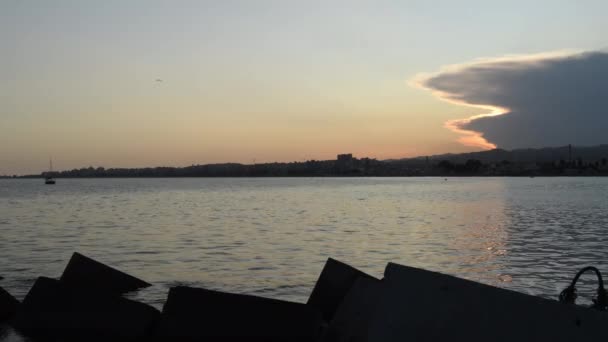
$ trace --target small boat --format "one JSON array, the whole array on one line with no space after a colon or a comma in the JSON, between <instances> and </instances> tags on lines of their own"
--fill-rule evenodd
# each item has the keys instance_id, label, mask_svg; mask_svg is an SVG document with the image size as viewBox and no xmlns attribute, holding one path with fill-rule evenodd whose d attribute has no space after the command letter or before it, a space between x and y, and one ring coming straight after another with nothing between
<instances>
[{"instance_id":1,"label":"small boat","mask_svg":"<svg viewBox=\"0 0 608 342\"><path fill-rule=\"evenodd\" d=\"M53 173L52 164L52 159L50 159L49 162L49 171L45 177L45 184L49 185L53 185L57 182L52 178L52 171Z\"/></svg>"}]
</instances>

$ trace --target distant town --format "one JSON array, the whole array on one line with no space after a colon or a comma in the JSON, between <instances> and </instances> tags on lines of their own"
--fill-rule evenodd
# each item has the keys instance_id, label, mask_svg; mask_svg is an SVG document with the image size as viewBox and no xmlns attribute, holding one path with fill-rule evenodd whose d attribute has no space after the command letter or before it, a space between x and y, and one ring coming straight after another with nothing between
<instances>
[{"instance_id":1,"label":"distant town","mask_svg":"<svg viewBox=\"0 0 608 342\"><path fill-rule=\"evenodd\" d=\"M33 175L5 175L0 178L37 178L49 176L56 178L115 177L304 177L367 176L389 177L400 176L587 176L608 176L608 144L590 147L578 147L570 146L536 149L521 149L509 151L500 149L479 152L456 154L449 154L390 160L380 160L369 158L357 158L350 154L338 154L335 160L311 160L302 162L245 164L233 163L198 165L183 167L114 168L90 167L63 171L49 172Z\"/></svg>"}]
</instances>

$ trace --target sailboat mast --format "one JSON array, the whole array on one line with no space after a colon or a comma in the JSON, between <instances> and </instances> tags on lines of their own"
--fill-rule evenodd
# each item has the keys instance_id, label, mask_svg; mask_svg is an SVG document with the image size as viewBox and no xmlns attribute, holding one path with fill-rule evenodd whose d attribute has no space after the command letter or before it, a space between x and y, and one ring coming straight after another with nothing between
<instances>
[{"instance_id":1,"label":"sailboat mast","mask_svg":"<svg viewBox=\"0 0 608 342\"><path fill-rule=\"evenodd\" d=\"M45 175L45 184L51 185L55 184L55 181L52 176L53 168L52 162L52 158L49 158L49 172L46 172Z\"/></svg>"}]
</instances>

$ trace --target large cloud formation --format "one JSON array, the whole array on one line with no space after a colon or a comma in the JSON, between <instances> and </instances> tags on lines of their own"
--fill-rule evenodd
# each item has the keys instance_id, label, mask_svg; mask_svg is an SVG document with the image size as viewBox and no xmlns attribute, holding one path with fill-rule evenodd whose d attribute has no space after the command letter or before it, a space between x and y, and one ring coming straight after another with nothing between
<instances>
[{"instance_id":1,"label":"large cloud formation","mask_svg":"<svg viewBox=\"0 0 608 342\"><path fill-rule=\"evenodd\" d=\"M485 109L485 114L449 121L445 126L462 135L459 141L466 145L487 148L499 147L509 149L531 147L561 146L566 144L581 145L594 145L608 142L608 52L586 52L582 53L555 53L482 60L467 64L447 67L435 75L418 76L416 84L432 91L440 98L455 103Z\"/></svg>"}]
</instances>

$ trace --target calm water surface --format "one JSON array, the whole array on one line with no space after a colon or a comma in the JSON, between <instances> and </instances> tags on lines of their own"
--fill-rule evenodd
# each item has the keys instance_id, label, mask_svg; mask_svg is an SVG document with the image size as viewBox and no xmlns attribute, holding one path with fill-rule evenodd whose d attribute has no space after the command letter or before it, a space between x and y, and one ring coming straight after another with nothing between
<instances>
[{"instance_id":1,"label":"calm water surface","mask_svg":"<svg viewBox=\"0 0 608 342\"><path fill-rule=\"evenodd\" d=\"M22 299L37 276L59 277L73 250L78 251L151 282L156 286L130 295L160 308L169 287L182 284L298 301L306 300L327 257L336 257L380 278L386 263L390 261L447 273L522 292L553 298L566 286L578 268L589 264L608 272L608 178L410 178L299 178L225 179L59 179L56 186L45 186L42 180L0 180L0 275L5 277L0 285Z\"/></svg>"}]
</instances>

